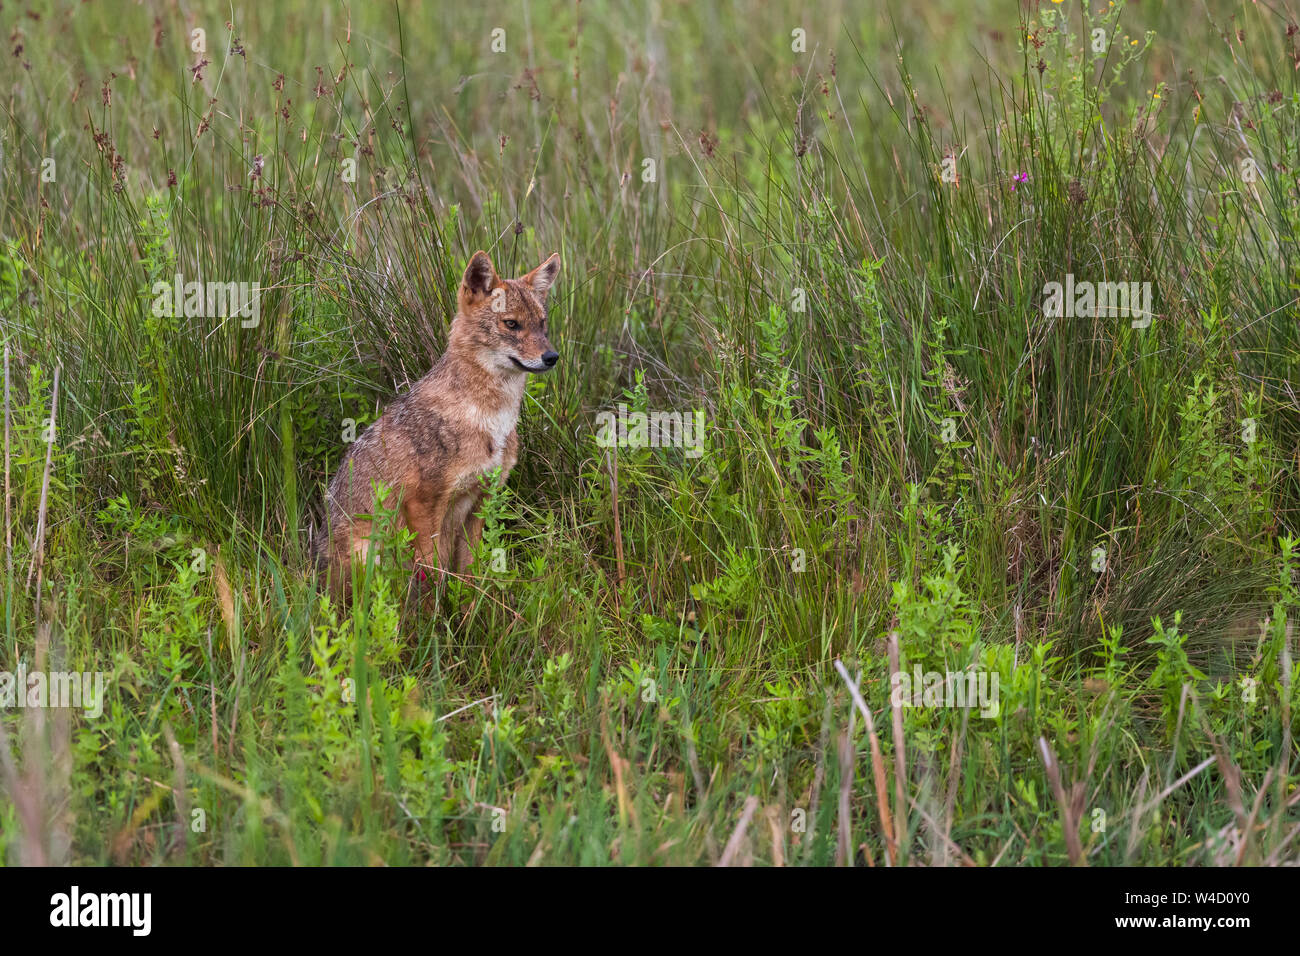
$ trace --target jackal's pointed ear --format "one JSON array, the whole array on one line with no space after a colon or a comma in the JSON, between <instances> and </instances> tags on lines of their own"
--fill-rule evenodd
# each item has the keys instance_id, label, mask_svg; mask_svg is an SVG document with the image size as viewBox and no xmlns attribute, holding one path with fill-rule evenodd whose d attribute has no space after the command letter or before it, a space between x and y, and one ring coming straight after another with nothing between
<instances>
[{"instance_id":1,"label":"jackal's pointed ear","mask_svg":"<svg viewBox=\"0 0 1300 956\"><path fill-rule=\"evenodd\" d=\"M473 255L465 271L459 292L459 297L462 302L473 302L489 295L496 286L500 284L500 280L490 259L486 253L480 250Z\"/></svg>"},{"instance_id":2,"label":"jackal's pointed ear","mask_svg":"<svg viewBox=\"0 0 1300 956\"><path fill-rule=\"evenodd\" d=\"M536 294L544 299L560 271L560 259L557 253L553 253L550 257L533 270L523 277L523 281L529 284Z\"/></svg>"}]
</instances>

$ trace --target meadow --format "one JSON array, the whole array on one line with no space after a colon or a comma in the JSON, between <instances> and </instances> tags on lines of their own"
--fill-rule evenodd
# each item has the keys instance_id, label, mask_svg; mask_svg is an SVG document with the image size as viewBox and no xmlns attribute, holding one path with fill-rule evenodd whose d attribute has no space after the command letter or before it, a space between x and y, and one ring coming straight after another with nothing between
<instances>
[{"instance_id":1,"label":"meadow","mask_svg":"<svg viewBox=\"0 0 1300 956\"><path fill-rule=\"evenodd\" d=\"M1300 214L1300 30L1290 2L753 3L603 0L550 4L53 2L5 5L0 73L0 336L4 349L4 564L0 571L0 862L18 865L1293 865L1299 862L1300 318L1297 308ZM486 532L472 571L416 601L399 529L348 607L332 604L308 560L324 488L348 444L441 354L466 261L481 248L510 276L561 253L549 322L560 364L527 386L516 471L485 507ZM102 674L96 707L22 707L16 674ZM703 421L700 443L610 442L609 414ZM994 707L952 701L927 675L996 690ZM897 674L937 692L905 699Z\"/></svg>"}]
</instances>

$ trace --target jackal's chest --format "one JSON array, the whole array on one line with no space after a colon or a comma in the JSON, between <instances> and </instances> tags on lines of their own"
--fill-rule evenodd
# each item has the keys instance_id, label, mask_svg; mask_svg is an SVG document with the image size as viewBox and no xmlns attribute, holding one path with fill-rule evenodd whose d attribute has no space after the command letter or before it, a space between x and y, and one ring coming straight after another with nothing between
<instances>
[{"instance_id":1,"label":"jackal's chest","mask_svg":"<svg viewBox=\"0 0 1300 956\"><path fill-rule=\"evenodd\" d=\"M466 422L474 436L462 453L463 457L454 482L457 490L469 490L478 485L481 478L499 468L508 470L516 463L512 439L518 419L518 409L512 408L483 410L472 406L467 411Z\"/></svg>"}]
</instances>

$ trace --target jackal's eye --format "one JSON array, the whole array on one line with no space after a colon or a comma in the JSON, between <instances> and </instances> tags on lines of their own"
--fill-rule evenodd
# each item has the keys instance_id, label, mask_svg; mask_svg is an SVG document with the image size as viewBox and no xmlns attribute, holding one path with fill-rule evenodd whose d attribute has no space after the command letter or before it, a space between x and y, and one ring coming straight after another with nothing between
<instances>
[{"instance_id":1,"label":"jackal's eye","mask_svg":"<svg viewBox=\"0 0 1300 956\"><path fill-rule=\"evenodd\" d=\"M518 330L520 326L516 320L508 319L504 322L507 329L512 330Z\"/></svg>"}]
</instances>

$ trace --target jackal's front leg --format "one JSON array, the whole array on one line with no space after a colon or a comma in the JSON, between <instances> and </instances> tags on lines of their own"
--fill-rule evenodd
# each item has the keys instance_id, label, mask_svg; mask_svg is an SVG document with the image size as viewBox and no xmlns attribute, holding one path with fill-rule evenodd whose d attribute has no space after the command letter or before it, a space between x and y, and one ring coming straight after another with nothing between
<instances>
[{"instance_id":1,"label":"jackal's front leg","mask_svg":"<svg viewBox=\"0 0 1300 956\"><path fill-rule=\"evenodd\" d=\"M485 523L480 513L487 492L481 489L473 499L461 532L457 534L456 565L457 572L464 573L472 562L474 550L481 540ZM510 472L517 460L518 434L512 431L506 441L503 465L496 481L496 489L504 486Z\"/></svg>"},{"instance_id":2,"label":"jackal's front leg","mask_svg":"<svg viewBox=\"0 0 1300 956\"><path fill-rule=\"evenodd\" d=\"M452 543L441 533L447 509L447 496L440 496L434 499L412 498L404 502L402 508L406 523L415 536L416 564L428 573L435 569L447 569L452 555Z\"/></svg>"},{"instance_id":3,"label":"jackal's front leg","mask_svg":"<svg viewBox=\"0 0 1300 956\"><path fill-rule=\"evenodd\" d=\"M473 552L481 539L484 527L484 520L479 513L485 495L480 492L469 507L469 512L462 529L457 535L455 568L458 573L464 573L471 565L473 558Z\"/></svg>"}]
</instances>

